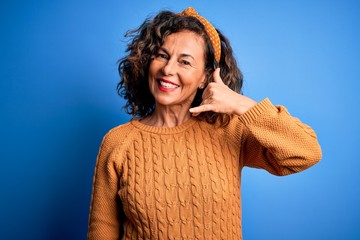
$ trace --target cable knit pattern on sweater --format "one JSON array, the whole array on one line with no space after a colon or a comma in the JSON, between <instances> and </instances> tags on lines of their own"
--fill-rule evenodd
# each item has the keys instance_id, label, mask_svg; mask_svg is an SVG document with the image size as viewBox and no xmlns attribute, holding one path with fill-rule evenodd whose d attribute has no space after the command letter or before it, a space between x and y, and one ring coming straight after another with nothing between
<instances>
[{"instance_id":1,"label":"cable knit pattern on sweater","mask_svg":"<svg viewBox=\"0 0 360 240\"><path fill-rule=\"evenodd\" d=\"M88 239L238 239L242 239L241 218L241 202L240 189L241 169L246 166L264 169L275 175L285 175L301 171L313 165L321 159L321 150L315 134L311 128L290 116L284 107L274 107L269 100L265 99L240 117L233 117L229 125L225 127L214 125L192 118L182 125L172 128L161 128L144 125L136 119L112 129L104 138L98 155L94 178L92 200L90 211Z\"/></svg>"}]
</instances>

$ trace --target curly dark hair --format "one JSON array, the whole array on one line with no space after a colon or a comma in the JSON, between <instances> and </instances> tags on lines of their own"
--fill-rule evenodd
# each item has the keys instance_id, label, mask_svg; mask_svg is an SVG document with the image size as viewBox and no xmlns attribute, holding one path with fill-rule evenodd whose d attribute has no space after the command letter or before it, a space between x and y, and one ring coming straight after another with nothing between
<instances>
[{"instance_id":1,"label":"curly dark hair","mask_svg":"<svg viewBox=\"0 0 360 240\"><path fill-rule=\"evenodd\" d=\"M216 29L220 37L221 43L221 55L219 64L215 61L213 48L203 25L196 18L189 16L181 16L169 11L161 11L152 19L147 19L135 30L128 31L124 36L130 39L126 52L129 54L119 61L118 69L121 79L117 86L117 93L127 101L124 107L127 113L136 118L143 118L149 115L154 111L155 105L155 100L150 91L148 83L148 76L149 66L152 59L162 45L166 37L173 33L187 30L195 33L204 38L206 44L205 55L205 71L214 71L216 67L220 67L220 75L224 83L233 90L241 94L243 76L233 55L232 49L228 40L218 29ZM211 111L202 113L197 117L210 123L214 123L219 120L223 126L229 123L231 116L227 114L216 113ZM192 107L200 105L202 98L203 89L198 89L195 97L192 103ZM211 73L206 82L213 81Z\"/></svg>"}]
</instances>

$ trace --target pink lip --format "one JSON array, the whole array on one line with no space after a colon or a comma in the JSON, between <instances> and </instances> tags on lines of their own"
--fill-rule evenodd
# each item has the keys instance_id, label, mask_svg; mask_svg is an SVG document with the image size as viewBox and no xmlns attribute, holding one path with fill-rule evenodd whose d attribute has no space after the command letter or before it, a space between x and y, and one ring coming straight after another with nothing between
<instances>
[{"instance_id":1,"label":"pink lip","mask_svg":"<svg viewBox=\"0 0 360 240\"><path fill-rule=\"evenodd\" d=\"M160 90L164 92L171 92L176 90L176 89L180 86L170 81L165 79L160 78L158 79L157 79L159 91ZM171 84L178 87L175 88L167 88L163 87L160 83L160 81Z\"/></svg>"},{"instance_id":2,"label":"pink lip","mask_svg":"<svg viewBox=\"0 0 360 240\"><path fill-rule=\"evenodd\" d=\"M179 86L179 85L172 82L168 80L162 78L158 78L158 81L161 81L172 84L172 85Z\"/></svg>"}]
</instances>

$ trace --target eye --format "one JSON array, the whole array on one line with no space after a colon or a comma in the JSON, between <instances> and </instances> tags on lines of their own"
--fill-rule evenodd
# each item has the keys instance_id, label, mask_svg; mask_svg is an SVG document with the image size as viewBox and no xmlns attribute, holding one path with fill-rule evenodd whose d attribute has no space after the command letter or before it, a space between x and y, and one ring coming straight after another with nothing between
<instances>
[{"instance_id":1,"label":"eye","mask_svg":"<svg viewBox=\"0 0 360 240\"><path fill-rule=\"evenodd\" d=\"M181 64L191 66L191 63L190 62L185 60L181 60L180 62Z\"/></svg>"},{"instance_id":2,"label":"eye","mask_svg":"<svg viewBox=\"0 0 360 240\"><path fill-rule=\"evenodd\" d=\"M158 53L155 55L157 58L164 59L168 60L168 58L167 54L162 53Z\"/></svg>"}]
</instances>

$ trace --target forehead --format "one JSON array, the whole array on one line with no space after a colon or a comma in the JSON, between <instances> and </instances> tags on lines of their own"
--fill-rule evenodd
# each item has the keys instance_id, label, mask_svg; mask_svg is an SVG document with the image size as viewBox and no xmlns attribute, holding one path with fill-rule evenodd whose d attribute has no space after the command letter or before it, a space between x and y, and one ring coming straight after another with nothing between
<instances>
[{"instance_id":1,"label":"forehead","mask_svg":"<svg viewBox=\"0 0 360 240\"><path fill-rule=\"evenodd\" d=\"M183 52L197 54L204 56L205 50L205 42L203 38L203 37L196 33L189 31L180 31L182 32L173 33L166 37L162 46L163 47L170 51L180 52L185 51Z\"/></svg>"}]
</instances>

